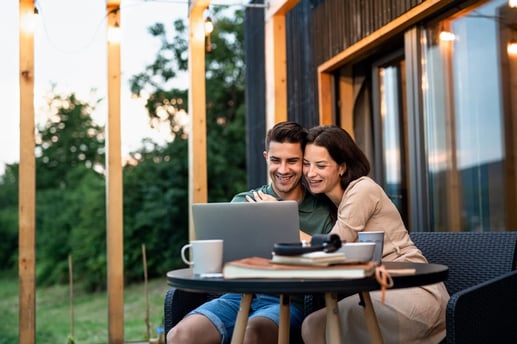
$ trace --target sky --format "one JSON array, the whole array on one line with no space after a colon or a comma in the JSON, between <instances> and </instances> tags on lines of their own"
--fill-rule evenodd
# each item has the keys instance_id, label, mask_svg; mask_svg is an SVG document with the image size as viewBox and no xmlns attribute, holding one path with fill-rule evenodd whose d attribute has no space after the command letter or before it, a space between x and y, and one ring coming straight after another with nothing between
<instances>
[{"instance_id":1,"label":"sky","mask_svg":"<svg viewBox=\"0 0 517 344\"><path fill-rule=\"evenodd\" d=\"M106 26L106 0L37 0L40 17L39 26L35 34L35 110L37 119L41 108L45 106L45 96L49 95L53 84L56 92L64 96L74 92L80 101L102 100L92 117L101 124L105 124L107 113L107 59ZM153 62L155 55L159 48L160 42L148 33L148 27L157 22L163 22L172 34L172 23L178 18L188 19L188 9L187 0L121 0L121 27L122 31L121 46L121 107L122 145L123 155L140 147L141 138L151 137L158 141L165 140L167 136L165 132L159 133L149 127L144 106L144 100L131 98L128 81L131 76L143 71L145 66ZM3 174L5 164L19 161L19 61L18 20L19 2L15 0L2 1L2 9L0 13L0 36L2 44L2 53L0 57L0 98L2 105L0 132L0 175ZM175 87L188 89L188 77L185 75L177 79ZM91 96L92 88L96 92Z\"/></svg>"}]
</instances>

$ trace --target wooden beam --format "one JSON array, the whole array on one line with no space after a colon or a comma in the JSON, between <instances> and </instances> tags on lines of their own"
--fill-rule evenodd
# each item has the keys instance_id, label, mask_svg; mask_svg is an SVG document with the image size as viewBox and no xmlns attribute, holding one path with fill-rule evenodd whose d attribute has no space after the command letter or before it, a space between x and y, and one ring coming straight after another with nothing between
<instances>
[{"instance_id":1,"label":"wooden beam","mask_svg":"<svg viewBox=\"0 0 517 344\"><path fill-rule=\"evenodd\" d=\"M330 59L323 63L318 68L318 72L326 72L334 70L351 61L359 58L381 43L384 42L410 27L429 15L450 4L454 0L427 0L416 6L377 30L371 34L337 54Z\"/></svg>"},{"instance_id":2,"label":"wooden beam","mask_svg":"<svg viewBox=\"0 0 517 344\"><path fill-rule=\"evenodd\" d=\"M421 20L430 14L443 8L453 2L453 0L428 0L421 3L377 30L371 34L337 54L320 65L317 70L319 110L320 123L328 124L333 117L332 110L332 103L336 101L328 96L332 94L333 85L332 72L346 64L357 60L365 56L375 47L407 29ZM346 117L352 117L353 113L347 113ZM341 116L346 115L342 113Z\"/></svg>"},{"instance_id":3,"label":"wooden beam","mask_svg":"<svg viewBox=\"0 0 517 344\"><path fill-rule=\"evenodd\" d=\"M109 344L124 344L124 275L123 252L123 194L122 171L121 144L120 97L121 80L120 57L120 42L107 40L108 74L108 108L107 131L107 153L106 157L107 173L106 190L107 224L107 277ZM120 26L120 1L107 1L107 17L108 31Z\"/></svg>"},{"instance_id":4,"label":"wooden beam","mask_svg":"<svg viewBox=\"0 0 517 344\"><path fill-rule=\"evenodd\" d=\"M270 17L277 15L285 16L287 13L299 3L299 0L270 0L265 12L265 20L268 21Z\"/></svg>"},{"instance_id":5,"label":"wooden beam","mask_svg":"<svg viewBox=\"0 0 517 344\"><path fill-rule=\"evenodd\" d=\"M286 13L294 7L300 0L272 0L269 6L265 13L265 62L266 84L266 130L270 128L276 123L288 119L287 110L287 73L285 19Z\"/></svg>"},{"instance_id":6,"label":"wooden beam","mask_svg":"<svg viewBox=\"0 0 517 344\"><path fill-rule=\"evenodd\" d=\"M18 190L19 200L19 239L18 262L19 284L19 343L28 344L35 343L36 311L35 302L36 298L35 267L35 157L34 153L35 141L34 132L35 128L34 95L34 27L30 27L29 22L34 20L34 0L19 0L19 19L20 23L19 34L19 62L20 73L19 77L20 99L20 145L19 168L19 186Z\"/></svg>"},{"instance_id":7,"label":"wooden beam","mask_svg":"<svg viewBox=\"0 0 517 344\"><path fill-rule=\"evenodd\" d=\"M320 72L317 74L318 80L319 110L319 124L333 124L333 112L332 108L333 96L332 98L333 90L333 78L331 73L324 72Z\"/></svg>"},{"instance_id":8,"label":"wooden beam","mask_svg":"<svg viewBox=\"0 0 517 344\"><path fill-rule=\"evenodd\" d=\"M353 111L356 97L354 93L353 74L353 69L351 65L344 67L345 71L341 72L338 80L339 84L339 90L340 108L338 114L340 122L341 127L349 132L353 138L355 138L354 127Z\"/></svg>"},{"instance_id":9,"label":"wooden beam","mask_svg":"<svg viewBox=\"0 0 517 344\"><path fill-rule=\"evenodd\" d=\"M210 0L196 0L192 2L190 9L189 28L189 73L190 77L189 100L190 125L189 142L189 238L194 241L195 237L191 211L191 203L202 203L207 202L207 165L206 142L207 131L206 130L206 86L205 63L205 42L204 19L204 12L210 4Z\"/></svg>"}]
</instances>

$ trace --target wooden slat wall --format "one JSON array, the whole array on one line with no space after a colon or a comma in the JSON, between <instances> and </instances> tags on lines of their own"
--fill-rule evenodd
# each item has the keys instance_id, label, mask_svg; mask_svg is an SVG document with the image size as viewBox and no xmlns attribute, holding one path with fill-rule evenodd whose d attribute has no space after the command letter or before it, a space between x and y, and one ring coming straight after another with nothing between
<instances>
[{"instance_id":1,"label":"wooden slat wall","mask_svg":"<svg viewBox=\"0 0 517 344\"><path fill-rule=\"evenodd\" d=\"M426 1L424 0L302 0L286 15L287 73L287 99L288 119L296 121L307 127L313 126L319 122L317 68L321 64L367 36L407 11ZM265 96L265 85L257 81L264 77L263 59L264 46L260 44L250 44L246 46L247 70L247 111L248 131L264 121L264 109L256 104ZM258 30L263 32L263 14L256 10L249 10L246 14L246 35L248 39L259 38ZM258 185L258 177L249 168L259 166L261 157L248 150L248 184ZM257 132L252 130L247 133L249 145L257 141Z\"/></svg>"},{"instance_id":2,"label":"wooden slat wall","mask_svg":"<svg viewBox=\"0 0 517 344\"><path fill-rule=\"evenodd\" d=\"M307 126L312 126L318 123L318 104L316 72L318 65L355 43L423 1L418 0L303 0L286 15L287 49L287 68L288 118ZM264 49L261 44L247 45L248 79L248 95L252 95L259 100L264 93L264 85L258 81L264 75L257 57L261 55ZM260 20L264 14L254 10L249 10L246 14L246 33L250 39L259 37L257 31L262 30ZM259 107L251 106L254 100L248 100L248 121L258 125L263 117L263 110ZM249 155L248 159L255 159Z\"/></svg>"},{"instance_id":3,"label":"wooden slat wall","mask_svg":"<svg viewBox=\"0 0 517 344\"><path fill-rule=\"evenodd\" d=\"M311 25L314 29L312 39L312 49L315 64L319 64L329 59L334 55L360 40L425 0L350 0L346 1L338 0L326 0L315 6L311 14ZM321 40L321 32L325 32L327 37Z\"/></svg>"}]
</instances>

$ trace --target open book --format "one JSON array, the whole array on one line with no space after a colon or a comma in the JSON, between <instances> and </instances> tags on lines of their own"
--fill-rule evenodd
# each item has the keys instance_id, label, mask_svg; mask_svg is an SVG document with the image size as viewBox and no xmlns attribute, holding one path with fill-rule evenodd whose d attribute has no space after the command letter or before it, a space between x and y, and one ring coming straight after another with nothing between
<instances>
[{"instance_id":1,"label":"open book","mask_svg":"<svg viewBox=\"0 0 517 344\"><path fill-rule=\"evenodd\" d=\"M373 275L376 267L376 262L369 262L361 264L337 264L328 266L300 265L282 264L274 263L269 259L258 257L251 257L225 263L223 270L223 275L225 279L262 278L267 278L286 279L290 278L321 279L342 279L363 278Z\"/></svg>"}]
</instances>

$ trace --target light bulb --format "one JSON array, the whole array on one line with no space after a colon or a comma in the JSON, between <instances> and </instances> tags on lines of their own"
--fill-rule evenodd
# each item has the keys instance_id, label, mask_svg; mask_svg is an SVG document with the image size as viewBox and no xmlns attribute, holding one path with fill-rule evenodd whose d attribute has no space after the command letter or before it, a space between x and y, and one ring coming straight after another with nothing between
<instances>
[{"instance_id":1,"label":"light bulb","mask_svg":"<svg viewBox=\"0 0 517 344\"><path fill-rule=\"evenodd\" d=\"M108 41L111 43L120 43L121 41L121 37L122 35L120 26L117 23L116 25L108 28Z\"/></svg>"},{"instance_id":2,"label":"light bulb","mask_svg":"<svg viewBox=\"0 0 517 344\"><path fill-rule=\"evenodd\" d=\"M517 56L517 42L513 41L514 42L509 42L507 45L507 51L508 55L513 56Z\"/></svg>"},{"instance_id":3,"label":"light bulb","mask_svg":"<svg viewBox=\"0 0 517 344\"><path fill-rule=\"evenodd\" d=\"M443 41L454 41L455 39L455 35L451 32L443 30L442 30L439 35L440 40Z\"/></svg>"},{"instance_id":4,"label":"light bulb","mask_svg":"<svg viewBox=\"0 0 517 344\"><path fill-rule=\"evenodd\" d=\"M28 12L24 12L20 17L20 27L22 31L27 32L35 32L35 31L39 25L40 18L39 17L38 12L35 8L33 11Z\"/></svg>"},{"instance_id":5,"label":"light bulb","mask_svg":"<svg viewBox=\"0 0 517 344\"><path fill-rule=\"evenodd\" d=\"M205 35L209 35L213 32L214 26L212 21L210 17L207 17L205 20L204 27L205 31Z\"/></svg>"}]
</instances>

